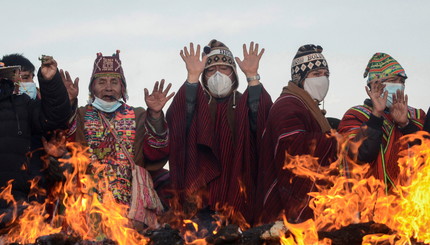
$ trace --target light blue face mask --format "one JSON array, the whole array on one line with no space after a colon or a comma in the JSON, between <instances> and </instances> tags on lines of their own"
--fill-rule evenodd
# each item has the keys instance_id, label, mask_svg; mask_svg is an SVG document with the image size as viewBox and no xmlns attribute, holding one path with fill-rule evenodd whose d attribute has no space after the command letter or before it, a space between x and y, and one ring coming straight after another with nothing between
<instances>
[{"instance_id":1,"label":"light blue face mask","mask_svg":"<svg viewBox=\"0 0 430 245\"><path fill-rule=\"evenodd\" d=\"M389 109L392 105L393 101L393 94L396 94L397 90L399 90L404 91L405 87L405 85L401 83L392 83L386 82L385 85L384 91L387 91L388 93L387 101L386 105Z\"/></svg>"},{"instance_id":2,"label":"light blue face mask","mask_svg":"<svg viewBox=\"0 0 430 245\"><path fill-rule=\"evenodd\" d=\"M95 98L93 102L92 103L93 106L99 110L109 113L116 111L122 104L120 101L116 101L110 102L105 101L95 96Z\"/></svg>"},{"instance_id":3,"label":"light blue face mask","mask_svg":"<svg viewBox=\"0 0 430 245\"><path fill-rule=\"evenodd\" d=\"M33 82L20 82L19 85L19 94L26 94L32 99L36 99L37 95L37 88L35 83Z\"/></svg>"}]
</instances>

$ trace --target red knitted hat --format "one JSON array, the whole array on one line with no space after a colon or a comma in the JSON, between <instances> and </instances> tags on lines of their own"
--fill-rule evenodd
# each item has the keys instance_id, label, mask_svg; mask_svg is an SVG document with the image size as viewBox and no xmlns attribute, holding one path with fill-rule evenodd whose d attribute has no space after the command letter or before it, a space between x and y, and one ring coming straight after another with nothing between
<instances>
[{"instance_id":1,"label":"red knitted hat","mask_svg":"<svg viewBox=\"0 0 430 245\"><path fill-rule=\"evenodd\" d=\"M109 76L112 77L117 77L121 79L123 87L122 97L125 102L128 97L126 88L127 88L126 80L124 74L122 67L121 61L119 55L120 51L117 49L116 53L111 56L104 56L99 52L94 62L94 67L89 86L90 93L92 93L91 89L94 80L99 77Z\"/></svg>"}]
</instances>

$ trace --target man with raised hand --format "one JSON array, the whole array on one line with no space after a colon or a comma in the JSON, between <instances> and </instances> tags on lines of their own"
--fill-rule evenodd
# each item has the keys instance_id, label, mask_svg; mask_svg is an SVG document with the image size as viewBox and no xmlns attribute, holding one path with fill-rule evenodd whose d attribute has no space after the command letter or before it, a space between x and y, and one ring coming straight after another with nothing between
<instances>
[{"instance_id":1,"label":"man with raised hand","mask_svg":"<svg viewBox=\"0 0 430 245\"><path fill-rule=\"evenodd\" d=\"M164 90L164 80L155 83L154 88L151 95L145 87L145 101L148 107L147 111L140 107L133 107L126 104L127 96L127 85L118 51L113 56L104 56L100 53L97 54L89 86L90 99L88 104L75 110L75 114L70 121L69 139L88 145L92 160L98 162L104 166L103 172L108 178L108 187L117 202L130 206L128 216L138 230L148 227L154 228L158 226L157 215L161 214L163 207L157 194L153 187L152 179L148 171L161 169L166 163L169 151L168 132L162 109L168 100L173 97L174 93L168 95L171 85L170 83ZM73 82L67 72L64 81L69 91L71 102L76 109L78 90L76 82Z\"/></svg>"},{"instance_id":2,"label":"man with raised hand","mask_svg":"<svg viewBox=\"0 0 430 245\"><path fill-rule=\"evenodd\" d=\"M369 163L371 167L368 175L372 175L386 184L386 192L398 183L398 179L399 169L397 161L399 158L399 153L402 149L399 139L403 136L417 131L422 129L425 117L425 111L408 106L408 96L404 94L405 84L407 77L404 69L396 60L389 55L384 53L375 53L371 58L365 70L364 78L368 77L366 89L369 98L364 101L364 105L355 106L348 110L343 117L339 126L339 132L351 137L352 142L363 140L358 150L357 160L361 163Z\"/></svg>"},{"instance_id":3,"label":"man with raised hand","mask_svg":"<svg viewBox=\"0 0 430 245\"><path fill-rule=\"evenodd\" d=\"M202 208L208 208L215 211L217 207L228 206L241 213L249 223L252 218L252 196L254 192L258 154L260 139L269 108L272 104L271 98L260 82L258 71L259 63L264 51L259 49L259 45L252 42L248 49L244 43L243 48L244 59L235 58L229 48L223 43L217 40L212 40L204 49L204 53L201 59L200 44L195 51L193 43L181 50L180 54L185 63L188 74L187 79L179 90L167 112L167 121L169 125L171 140L171 150L169 161L173 187L182 194L181 199L183 206L193 202L193 198L202 199ZM236 62L247 78L248 87L243 94L237 91L239 84Z\"/></svg>"}]
</instances>

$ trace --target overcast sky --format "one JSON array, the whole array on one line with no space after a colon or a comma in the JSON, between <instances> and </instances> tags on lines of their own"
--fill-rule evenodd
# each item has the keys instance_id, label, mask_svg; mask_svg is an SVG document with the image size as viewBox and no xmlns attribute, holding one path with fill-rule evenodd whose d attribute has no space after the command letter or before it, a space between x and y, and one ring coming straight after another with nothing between
<instances>
[{"instance_id":1,"label":"overcast sky","mask_svg":"<svg viewBox=\"0 0 430 245\"><path fill-rule=\"evenodd\" d=\"M321 45L330 69L330 88L325 101L325 108L330 116L341 118L345 111L352 106L362 103L366 96L363 74L368 61L375 52L384 52L393 56L405 69L408 76L406 87L410 105L427 110L430 105L429 87L430 45L430 1L412 0L408 1L396 0L387 1L367 0L348 1L344 0L322 0L292 1L288 0L268 1L205 1L201 0L191 1L138 1L88 0L60 1L56 0L42 1L1 0L1 19L0 54L22 53L39 67L38 57L42 54L53 55L61 68L80 78L79 104L84 106L88 97L88 84L97 51L109 56L119 49L128 85L129 105L146 107L143 95L143 88L152 88L155 81L164 78L173 85L173 91L177 90L187 78L185 66L178 52L191 42L205 46L211 39L217 39L225 43L237 57L243 58L242 43L257 42L267 50L260 63L261 81L275 101L291 76L291 62L299 46L310 43ZM240 91L244 91L246 84L245 76L240 72Z\"/></svg>"}]
</instances>

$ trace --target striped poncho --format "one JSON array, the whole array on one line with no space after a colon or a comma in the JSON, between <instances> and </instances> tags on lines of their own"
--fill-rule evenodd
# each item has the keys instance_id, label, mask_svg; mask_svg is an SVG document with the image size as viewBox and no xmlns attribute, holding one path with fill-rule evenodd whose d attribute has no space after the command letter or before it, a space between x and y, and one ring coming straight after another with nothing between
<instances>
[{"instance_id":1,"label":"striped poncho","mask_svg":"<svg viewBox=\"0 0 430 245\"><path fill-rule=\"evenodd\" d=\"M258 106L257 129L255 133L251 131L250 120L250 109L248 105L248 90L242 95L238 94L232 95L224 101L215 103L210 101L202 86L198 84L194 113L188 131L186 124L186 85L182 85L167 112L167 120L169 127L171 150L169 160L172 184L176 190L183 194L183 198L206 196L203 201L203 205L207 205L214 210L218 206L228 205L244 215L246 219L250 219L249 209L254 187L254 175L256 170L258 158L259 136L263 129L266 118L272 102L267 92L262 88Z\"/></svg>"},{"instance_id":2,"label":"striped poncho","mask_svg":"<svg viewBox=\"0 0 430 245\"><path fill-rule=\"evenodd\" d=\"M397 162L402 146L399 140L403 135L410 134L422 129L425 118L424 110L408 107L408 113L409 123L406 127L401 129L396 125L391 116L388 109L385 110L381 119L373 116L372 111L373 107L370 99L367 99L363 105L353 107L346 112L342 119L338 129L340 133L348 136L355 141L364 138L358 153L358 161L363 162L370 163L371 167L369 171L369 176L373 175L376 178L382 180L386 185L388 191L391 187L396 185L398 181L399 168Z\"/></svg>"},{"instance_id":3,"label":"striped poncho","mask_svg":"<svg viewBox=\"0 0 430 245\"><path fill-rule=\"evenodd\" d=\"M286 153L293 155L311 155L318 158L318 164L327 165L335 159L337 143L335 139L328 136L329 124L313 100L305 90L290 82L281 95L275 102L270 110L262 140L262 146L260 154L258 177L258 186L256 198L257 203L256 212L259 212L257 222L268 223L280 219L280 214L285 213L287 219L291 222L299 222L313 217L312 211L308 206L310 197L306 195L314 189L313 182L306 178L299 177L287 169L283 169Z\"/></svg>"}]
</instances>

